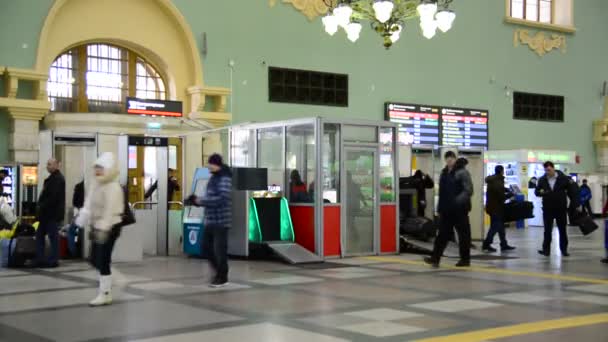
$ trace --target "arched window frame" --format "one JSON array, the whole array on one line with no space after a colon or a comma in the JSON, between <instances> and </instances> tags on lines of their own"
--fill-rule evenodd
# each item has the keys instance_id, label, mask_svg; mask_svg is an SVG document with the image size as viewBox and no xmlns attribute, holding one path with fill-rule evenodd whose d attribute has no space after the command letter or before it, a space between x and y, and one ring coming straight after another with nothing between
<instances>
[{"instance_id":1,"label":"arched window frame","mask_svg":"<svg viewBox=\"0 0 608 342\"><path fill-rule=\"evenodd\" d=\"M169 98L166 79L161 70L143 56L132 50L112 44L99 42L77 46L67 50L58 56L50 67L47 91L52 111L61 112L96 112L125 113L125 105L126 97L134 97L163 100Z\"/></svg>"}]
</instances>

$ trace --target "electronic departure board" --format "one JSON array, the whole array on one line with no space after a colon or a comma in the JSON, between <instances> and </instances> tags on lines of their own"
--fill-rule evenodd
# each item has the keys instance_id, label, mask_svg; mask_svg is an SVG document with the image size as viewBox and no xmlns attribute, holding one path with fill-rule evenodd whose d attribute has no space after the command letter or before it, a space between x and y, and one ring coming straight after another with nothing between
<instances>
[{"instance_id":1,"label":"electronic departure board","mask_svg":"<svg viewBox=\"0 0 608 342\"><path fill-rule=\"evenodd\" d=\"M481 110L443 107L441 110L441 141L443 146L472 147L488 147L488 110Z\"/></svg>"},{"instance_id":2,"label":"electronic departure board","mask_svg":"<svg viewBox=\"0 0 608 342\"><path fill-rule=\"evenodd\" d=\"M390 103L386 103L385 108L386 119L392 122L399 124L399 143L405 144L440 145L440 108L435 106L427 106L410 104Z\"/></svg>"}]
</instances>

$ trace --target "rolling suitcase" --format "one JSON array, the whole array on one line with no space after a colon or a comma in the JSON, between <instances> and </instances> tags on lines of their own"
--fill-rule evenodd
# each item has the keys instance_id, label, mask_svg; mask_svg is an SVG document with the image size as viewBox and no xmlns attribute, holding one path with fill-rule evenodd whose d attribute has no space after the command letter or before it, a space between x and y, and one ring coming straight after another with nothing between
<instances>
[{"instance_id":1,"label":"rolling suitcase","mask_svg":"<svg viewBox=\"0 0 608 342\"><path fill-rule=\"evenodd\" d=\"M575 223L579 226L580 229L582 234L586 236L592 233L599 228L599 227L590 216L586 215L582 217Z\"/></svg>"},{"instance_id":2,"label":"rolling suitcase","mask_svg":"<svg viewBox=\"0 0 608 342\"><path fill-rule=\"evenodd\" d=\"M504 222L513 222L522 220L532 218L534 217L533 210L534 212L534 207L533 203L528 201L522 202L510 202L506 204L504 210Z\"/></svg>"}]
</instances>

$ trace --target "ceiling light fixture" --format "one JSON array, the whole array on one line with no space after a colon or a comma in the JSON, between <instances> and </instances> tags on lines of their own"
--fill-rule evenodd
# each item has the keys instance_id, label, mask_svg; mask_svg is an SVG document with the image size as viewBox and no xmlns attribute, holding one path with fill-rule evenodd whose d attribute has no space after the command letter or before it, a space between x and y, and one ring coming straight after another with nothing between
<instances>
[{"instance_id":1,"label":"ceiling light fixture","mask_svg":"<svg viewBox=\"0 0 608 342\"><path fill-rule=\"evenodd\" d=\"M448 32L452 27L457 14L448 8L453 0L322 0L328 8L328 13L322 20L326 32L333 36L341 26L347 34L347 38L353 42L359 39L362 28L361 21L369 21L373 30L383 37L383 46L388 49L399 39L407 20L419 17L423 36L430 39L435 36L438 28L441 32Z\"/></svg>"}]
</instances>

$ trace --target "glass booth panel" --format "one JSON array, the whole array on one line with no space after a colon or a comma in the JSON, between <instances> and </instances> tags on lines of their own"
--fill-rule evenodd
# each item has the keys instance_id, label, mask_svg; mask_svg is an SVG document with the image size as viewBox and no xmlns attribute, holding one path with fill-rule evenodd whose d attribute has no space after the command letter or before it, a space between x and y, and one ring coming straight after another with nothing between
<instances>
[{"instance_id":1,"label":"glass booth panel","mask_svg":"<svg viewBox=\"0 0 608 342\"><path fill-rule=\"evenodd\" d=\"M395 202L395 188L394 155L395 129L390 127L380 128L380 134L379 136L381 145L380 150L379 165L380 187L381 191L380 200L385 203Z\"/></svg>"},{"instance_id":2,"label":"glass booth panel","mask_svg":"<svg viewBox=\"0 0 608 342\"><path fill-rule=\"evenodd\" d=\"M255 131L248 129L237 129L232 129L231 140L231 167L250 167L255 165Z\"/></svg>"},{"instance_id":3,"label":"glass booth panel","mask_svg":"<svg viewBox=\"0 0 608 342\"><path fill-rule=\"evenodd\" d=\"M346 149L344 162L345 172L345 186L344 186L346 206L345 221L345 253L348 255L362 255L374 253L374 237L375 217L376 213L375 206L376 189L375 178L375 163L376 153L374 149Z\"/></svg>"},{"instance_id":4,"label":"glass booth panel","mask_svg":"<svg viewBox=\"0 0 608 342\"><path fill-rule=\"evenodd\" d=\"M323 198L324 202L335 203L340 203L340 194L339 190L340 182L340 128L339 124L324 124L324 130L322 144L322 162L323 182L322 186L323 192Z\"/></svg>"},{"instance_id":5,"label":"glass booth panel","mask_svg":"<svg viewBox=\"0 0 608 342\"><path fill-rule=\"evenodd\" d=\"M283 148L283 127L276 127L272 128L267 128L258 130L258 137L257 164L259 168L268 168L268 186L280 187L281 192L285 193L284 180L284 166L283 159L284 155Z\"/></svg>"},{"instance_id":6,"label":"glass booth panel","mask_svg":"<svg viewBox=\"0 0 608 342\"><path fill-rule=\"evenodd\" d=\"M286 127L286 169L287 183L289 187L285 192L288 197L290 203L314 203L314 187L316 159L315 146L315 131L313 123Z\"/></svg>"},{"instance_id":7,"label":"glass booth panel","mask_svg":"<svg viewBox=\"0 0 608 342\"><path fill-rule=\"evenodd\" d=\"M352 142L373 143L378 141L377 126L369 126L347 125L342 125L344 141Z\"/></svg>"}]
</instances>

